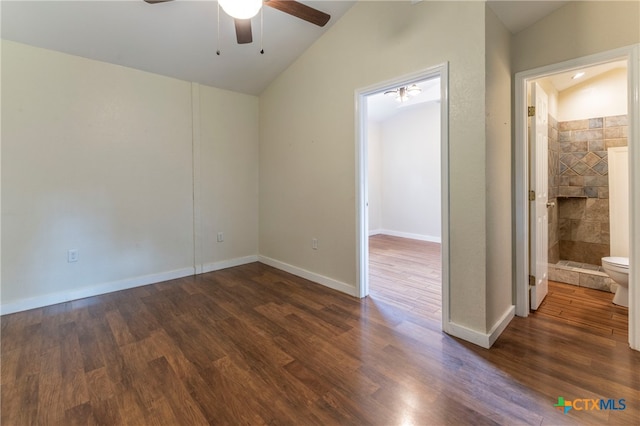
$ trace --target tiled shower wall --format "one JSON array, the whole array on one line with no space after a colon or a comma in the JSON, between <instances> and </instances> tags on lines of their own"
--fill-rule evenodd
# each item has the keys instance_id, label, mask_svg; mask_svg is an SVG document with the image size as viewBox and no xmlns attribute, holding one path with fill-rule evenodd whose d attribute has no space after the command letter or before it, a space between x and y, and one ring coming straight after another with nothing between
<instances>
[{"instance_id":1,"label":"tiled shower wall","mask_svg":"<svg viewBox=\"0 0 640 426\"><path fill-rule=\"evenodd\" d=\"M556 263L558 259L600 265L602 257L609 255L608 159L607 148L627 145L628 124L626 115L557 122L557 129L553 129L554 120L550 119L549 138L549 189L550 199L556 194L556 208L550 210L549 251L549 262ZM557 134L557 143L553 142L553 136Z\"/></svg>"}]
</instances>

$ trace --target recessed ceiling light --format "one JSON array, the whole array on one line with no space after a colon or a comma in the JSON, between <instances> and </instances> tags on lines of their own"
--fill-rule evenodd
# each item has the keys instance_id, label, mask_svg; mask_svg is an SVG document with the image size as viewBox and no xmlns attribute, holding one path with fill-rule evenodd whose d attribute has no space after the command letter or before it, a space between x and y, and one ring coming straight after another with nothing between
<instances>
[{"instance_id":1,"label":"recessed ceiling light","mask_svg":"<svg viewBox=\"0 0 640 426\"><path fill-rule=\"evenodd\" d=\"M579 72L574 75L573 75L572 79L577 79L583 77L585 74L585 72Z\"/></svg>"}]
</instances>

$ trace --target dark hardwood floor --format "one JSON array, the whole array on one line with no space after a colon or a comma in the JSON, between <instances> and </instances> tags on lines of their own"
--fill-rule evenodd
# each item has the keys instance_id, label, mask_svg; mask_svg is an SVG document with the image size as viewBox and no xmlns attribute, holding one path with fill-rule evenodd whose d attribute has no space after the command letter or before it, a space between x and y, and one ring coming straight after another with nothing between
<instances>
[{"instance_id":1,"label":"dark hardwood floor","mask_svg":"<svg viewBox=\"0 0 640 426\"><path fill-rule=\"evenodd\" d=\"M541 311L525 319L516 317L490 351L442 334L440 326L437 248L427 248L428 265L407 274L384 260L385 256L397 257L398 262L419 263L423 256L388 247L376 262L375 243L372 239L372 295L361 301L258 263L5 316L1 317L1 425L48 424L57 425L88 424L185 424L397 425L482 424L637 424L640 417L640 353L631 351L624 341L580 323L563 322ZM626 410L571 410L566 414L554 407L561 395L566 399L625 399Z\"/></svg>"}]
</instances>

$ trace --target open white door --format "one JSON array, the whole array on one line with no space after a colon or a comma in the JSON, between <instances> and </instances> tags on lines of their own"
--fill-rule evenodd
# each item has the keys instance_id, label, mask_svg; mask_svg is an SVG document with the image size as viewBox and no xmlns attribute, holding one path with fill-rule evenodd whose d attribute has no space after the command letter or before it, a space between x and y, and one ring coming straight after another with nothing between
<instances>
[{"instance_id":1,"label":"open white door","mask_svg":"<svg viewBox=\"0 0 640 426\"><path fill-rule=\"evenodd\" d=\"M531 85L531 98L535 106L535 115L530 120L530 131L529 146L531 163L529 167L530 171L530 246L530 273L534 278L530 279L531 286L530 301L530 309L537 310L548 291L548 164L548 96L538 84L534 82Z\"/></svg>"}]
</instances>

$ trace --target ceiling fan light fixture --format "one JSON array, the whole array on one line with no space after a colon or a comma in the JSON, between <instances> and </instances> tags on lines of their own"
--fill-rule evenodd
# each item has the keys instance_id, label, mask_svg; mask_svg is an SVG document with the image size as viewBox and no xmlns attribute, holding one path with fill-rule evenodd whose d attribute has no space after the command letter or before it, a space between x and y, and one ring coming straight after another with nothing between
<instances>
[{"instance_id":1,"label":"ceiling fan light fixture","mask_svg":"<svg viewBox=\"0 0 640 426\"><path fill-rule=\"evenodd\" d=\"M408 100L412 97L419 95L423 90L415 84L412 85L406 88L406 86L384 92L384 96L385 95L395 98L400 104Z\"/></svg>"},{"instance_id":2,"label":"ceiling fan light fixture","mask_svg":"<svg viewBox=\"0 0 640 426\"><path fill-rule=\"evenodd\" d=\"M421 93L422 89L415 84L414 84L409 87L406 90L409 96L416 96Z\"/></svg>"},{"instance_id":3,"label":"ceiling fan light fixture","mask_svg":"<svg viewBox=\"0 0 640 426\"><path fill-rule=\"evenodd\" d=\"M261 0L218 0L220 6L227 14L236 19L250 19L257 15L261 8L263 1Z\"/></svg>"}]
</instances>

